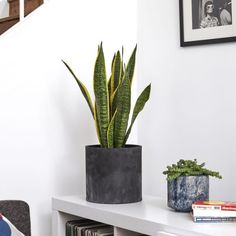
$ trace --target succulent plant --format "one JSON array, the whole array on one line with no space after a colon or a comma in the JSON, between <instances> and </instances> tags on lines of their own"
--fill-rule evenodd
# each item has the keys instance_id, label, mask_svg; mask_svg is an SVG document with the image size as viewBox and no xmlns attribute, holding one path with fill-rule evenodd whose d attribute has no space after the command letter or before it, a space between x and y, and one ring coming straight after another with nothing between
<instances>
[{"instance_id":1,"label":"succulent plant","mask_svg":"<svg viewBox=\"0 0 236 236\"><path fill-rule=\"evenodd\" d=\"M78 78L67 63L64 60L63 62L76 81L83 95L86 100L95 122L98 139L101 147L108 148L119 148L125 146L134 123L138 115L143 109L150 96L151 84L146 87L139 96L135 104L131 120L129 126L128 125L131 106L131 88L134 72L137 46L134 48L126 67L123 61L123 52L117 51L114 55L111 68L111 76L107 80L105 60L102 43L98 47L98 52L94 69L93 84L95 101L93 104L90 94L85 86Z\"/></svg>"},{"instance_id":2,"label":"succulent plant","mask_svg":"<svg viewBox=\"0 0 236 236\"><path fill-rule=\"evenodd\" d=\"M162 173L165 175L167 175L167 180L172 180L177 178L180 176L196 176L203 175L212 176L217 178L222 179L222 177L219 173L219 172L209 170L209 169L204 168L205 164L206 163L198 164L196 159L192 160L185 160L181 159L176 163L178 164L172 164L171 166L167 166L167 170Z\"/></svg>"}]
</instances>

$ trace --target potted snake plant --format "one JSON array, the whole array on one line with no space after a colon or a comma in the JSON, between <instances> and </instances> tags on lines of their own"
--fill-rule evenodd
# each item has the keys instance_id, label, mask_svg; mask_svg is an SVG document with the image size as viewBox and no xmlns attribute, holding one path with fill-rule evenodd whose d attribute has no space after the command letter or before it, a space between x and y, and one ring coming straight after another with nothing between
<instances>
[{"instance_id":1,"label":"potted snake plant","mask_svg":"<svg viewBox=\"0 0 236 236\"><path fill-rule=\"evenodd\" d=\"M222 177L219 172L210 170L204 167L206 163L198 164L196 159L192 160L185 160L181 159L175 164L170 165L172 166L167 166L167 170L162 173L167 176L168 194L168 207L169 207L177 211L186 212L190 212L192 209L192 203L201 200L209 200L209 175L221 179Z\"/></svg>"},{"instance_id":2,"label":"potted snake plant","mask_svg":"<svg viewBox=\"0 0 236 236\"><path fill-rule=\"evenodd\" d=\"M138 115L143 109L150 96L151 85L148 85L139 96L134 107L132 116L129 125L129 118L131 107L131 88L133 79L137 46L134 48L126 67L123 60L123 52L117 51L114 55L112 62L110 75L109 79L107 78L105 60L102 42L98 47L98 52L94 69L93 83L95 102L93 103L90 95L84 84L78 78L67 63L64 60L63 62L74 78L78 85L88 105L95 123L99 145L87 145L85 149L86 165L86 200L90 202L109 204L116 204L137 202L142 200L141 171L142 173L141 158L142 147L138 145L132 145L126 144L135 121Z\"/></svg>"}]
</instances>

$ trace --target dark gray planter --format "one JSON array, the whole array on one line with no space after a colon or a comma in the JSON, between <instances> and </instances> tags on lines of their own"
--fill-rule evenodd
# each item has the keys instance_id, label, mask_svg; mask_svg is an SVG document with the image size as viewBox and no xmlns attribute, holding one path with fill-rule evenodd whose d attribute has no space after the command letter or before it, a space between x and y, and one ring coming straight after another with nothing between
<instances>
[{"instance_id":1,"label":"dark gray planter","mask_svg":"<svg viewBox=\"0 0 236 236\"><path fill-rule=\"evenodd\" d=\"M209 200L209 176L181 176L171 181L168 181L168 206L176 211L189 212L192 210L192 203L199 200Z\"/></svg>"},{"instance_id":2,"label":"dark gray planter","mask_svg":"<svg viewBox=\"0 0 236 236\"><path fill-rule=\"evenodd\" d=\"M91 146L86 146L86 200L90 202L108 204L117 204L138 202L142 200L142 179L141 174L142 170L141 155L142 147L137 145L127 145L123 148L102 148L96 144Z\"/></svg>"}]
</instances>

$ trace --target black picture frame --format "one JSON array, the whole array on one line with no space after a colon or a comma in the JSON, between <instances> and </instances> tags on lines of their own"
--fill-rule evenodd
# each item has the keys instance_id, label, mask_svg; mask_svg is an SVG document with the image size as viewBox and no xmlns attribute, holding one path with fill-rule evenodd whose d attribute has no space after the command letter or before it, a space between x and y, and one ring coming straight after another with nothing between
<instances>
[{"instance_id":1,"label":"black picture frame","mask_svg":"<svg viewBox=\"0 0 236 236\"><path fill-rule=\"evenodd\" d=\"M179 0L179 9L180 29L180 46L183 47L198 45L211 44L221 43L232 42L236 41L236 32L230 35L224 35L224 37L220 37L214 38L215 37L204 39L205 38L201 39L191 40L186 40L186 27L184 24L184 23L186 20L184 18L186 14L185 13L186 9L184 9L184 2L189 1L189 2L196 1L198 1L196 0ZM234 4L236 4L236 0L215 0L216 1L234 1ZM231 24L233 28L235 23L235 29L236 27L236 19L235 21L233 20ZM231 14L232 12L232 19L234 19L233 15L234 16L236 16L236 12L233 12L233 9L231 8L232 9ZM189 20L192 22L194 20L190 18ZM224 26L219 26L222 30ZM191 28L190 31L195 29ZM197 0L199 1L203 1L204 0ZM213 2L214 0L209 0ZM218 27L214 27L214 28L218 28ZM210 37L210 35L207 36ZM207 29L202 29L205 30Z\"/></svg>"}]
</instances>

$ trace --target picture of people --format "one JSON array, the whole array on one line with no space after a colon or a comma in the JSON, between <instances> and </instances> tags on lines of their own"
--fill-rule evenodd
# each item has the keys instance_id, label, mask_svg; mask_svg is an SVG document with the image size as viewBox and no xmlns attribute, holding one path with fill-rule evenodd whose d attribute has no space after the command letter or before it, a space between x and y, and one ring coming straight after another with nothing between
<instances>
[{"instance_id":1,"label":"picture of people","mask_svg":"<svg viewBox=\"0 0 236 236\"><path fill-rule=\"evenodd\" d=\"M232 24L231 5L231 1L225 0L225 1L221 9L220 10L220 19L221 25L228 25Z\"/></svg>"},{"instance_id":2,"label":"picture of people","mask_svg":"<svg viewBox=\"0 0 236 236\"><path fill-rule=\"evenodd\" d=\"M201 29L205 28L221 26L230 25L232 24L232 10L231 1L233 0L192 0L192 29Z\"/></svg>"}]
</instances>

